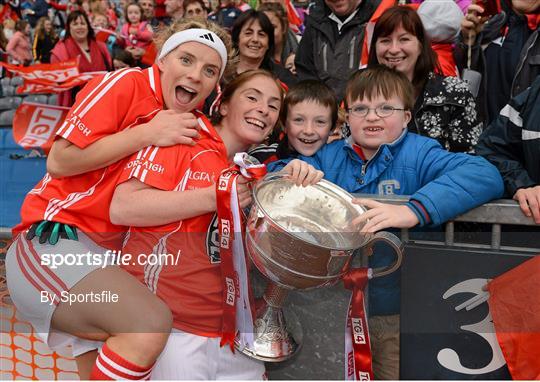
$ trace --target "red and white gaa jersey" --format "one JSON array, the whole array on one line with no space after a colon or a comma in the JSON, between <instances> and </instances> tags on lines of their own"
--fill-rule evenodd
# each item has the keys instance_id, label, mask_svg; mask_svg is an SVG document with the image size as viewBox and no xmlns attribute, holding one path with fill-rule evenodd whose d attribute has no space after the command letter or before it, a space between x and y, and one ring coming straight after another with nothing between
<instances>
[{"instance_id":1,"label":"red and white gaa jersey","mask_svg":"<svg viewBox=\"0 0 540 382\"><path fill-rule=\"evenodd\" d=\"M108 73L89 82L77 96L76 101L56 135L61 137L82 149L104 137L149 121L163 108L163 101L158 67L155 65L145 70L130 68ZM109 220L109 208L115 186L122 169L122 160L107 167L75 176L54 179L47 173L41 181L27 195L21 209L21 223L12 230L14 234L26 230L31 224L43 220L54 221L73 225L88 235L99 245L113 249L121 248L121 237L126 228L114 225Z\"/></svg>"},{"instance_id":2,"label":"red and white gaa jersey","mask_svg":"<svg viewBox=\"0 0 540 382\"><path fill-rule=\"evenodd\" d=\"M195 334L209 337L220 336L222 321L222 286L216 213L212 212L192 218L161 226L140 228L130 227L122 252L131 254L132 264L123 267L136 277L168 304L173 314L175 328ZM143 150L125 163L121 182L134 178L157 189L169 191L182 191L213 187L222 171L229 166L226 149L220 137L204 116L197 114L201 128L201 138L194 147L180 145L162 148L155 147ZM160 260L158 264L144 264L137 260L140 254L155 256L170 254L175 261L161 257L153 257Z\"/></svg>"}]
</instances>

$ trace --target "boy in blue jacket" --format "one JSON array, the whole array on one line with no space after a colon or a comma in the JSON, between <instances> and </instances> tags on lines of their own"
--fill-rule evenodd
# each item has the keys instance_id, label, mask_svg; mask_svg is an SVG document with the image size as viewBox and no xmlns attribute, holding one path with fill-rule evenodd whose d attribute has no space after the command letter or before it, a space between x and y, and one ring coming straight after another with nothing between
<instances>
[{"instance_id":1,"label":"boy in blue jacket","mask_svg":"<svg viewBox=\"0 0 540 382\"><path fill-rule=\"evenodd\" d=\"M354 74L347 83L345 103L351 134L348 140L340 140L324 146L311 157L301 156L297 157L324 172L324 178L353 193L388 195L410 195L410 202L402 206L380 203L372 200L358 199L353 201L370 209L355 222L365 224L361 231L374 232L388 228L411 228L417 226L434 226L439 225L471 209L503 195L503 181L496 168L484 159L461 153L451 153L443 149L436 140L411 133L406 130L414 104L414 92L410 81L401 73L383 66L377 66ZM370 281L369 299L370 303L369 320L373 358L373 367L376 379L399 379L399 323L400 301L400 275L396 272L392 275ZM394 256L388 249L376 246L369 263L372 268L392 264ZM279 161L269 165L270 170L280 169L288 161Z\"/></svg>"}]
</instances>

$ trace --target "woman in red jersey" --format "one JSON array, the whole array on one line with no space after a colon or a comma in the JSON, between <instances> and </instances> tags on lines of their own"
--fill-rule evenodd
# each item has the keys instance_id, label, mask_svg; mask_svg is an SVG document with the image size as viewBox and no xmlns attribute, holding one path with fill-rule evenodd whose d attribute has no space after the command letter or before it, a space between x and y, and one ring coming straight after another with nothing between
<instances>
[{"instance_id":1,"label":"woman in red jersey","mask_svg":"<svg viewBox=\"0 0 540 382\"><path fill-rule=\"evenodd\" d=\"M156 64L146 70L131 68L110 73L93 81L82 90L59 132L48 162L49 173L28 195L21 210L22 223L14 229L15 240L8 252L6 266L10 294L21 316L31 322L35 330L51 347L72 343L82 379L145 379L149 374L152 366L165 345L171 328L171 313L166 305L133 277L119 267L111 266L114 250L120 249L126 228L110 223L109 206L117 180L122 171L121 159L148 145L161 146L192 142L198 135L196 117L191 113L214 89L227 64L229 40L224 32L213 26L192 22L184 25L176 25L164 32L163 43ZM90 341L105 341L99 357L95 359L96 344ZM89 361L93 364L90 372Z\"/></svg>"},{"instance_id":2,"label":"woman in red jersey","mask_svg":"<svg viewBox=\"0 0 540 382\"><path fill-rule=\"evenodd\" d=\"M230 82L224 90L217 119L214 126L201 116L201 140L193 147L177 145L165 148L143 150L126 162L111 204L111 220L119 224L131 226L123 251L134 256L153 254L161 257L162 261L152 264L129 264L124 267L167 303L173 314L173 332L151 375L151 379L196 380L217 380L221 379L258 380L264 377L264 364L231 350L228 346L220 347L220 338L224 336L223 324L227 314L223 304L223 285L224 257L220 252L217 228L219 219L216 213L224 201L217 198L216 185L222 171L230 166L236 153L248 150L252 145L261 143L270 134L278 120L283 94L280 84L269 72L256 70L243 73ZM304 162L294 160L284 169L297 184L308 185L319 181L323 174ZM251 201L248 180L240 175L237 185L239 208L245 208ZM182 206L179 212L170 210L175 203ZM155 171L143 171L150 168L150 161Z\"/></svg>"}]
</instances>

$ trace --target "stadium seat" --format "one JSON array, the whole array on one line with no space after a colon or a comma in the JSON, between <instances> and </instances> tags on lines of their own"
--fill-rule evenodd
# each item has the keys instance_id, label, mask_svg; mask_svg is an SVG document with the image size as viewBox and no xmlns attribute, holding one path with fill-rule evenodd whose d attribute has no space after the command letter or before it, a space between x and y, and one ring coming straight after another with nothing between
<instances>
[{"instance_id":1,"label":"stadium seat","mask_svg":"<svg viewBox=\"0 0 540 382\"><path fill-rule=\"evenodd\" d=\"M16 94L16 88L10 85L2 85L3 94L4 98L6 96L12 96Z\"/></svg>"},{"instance_id":2,"label":"stadium seat","mask_svg":"<svg viewBox=\"0 0 540 382\"><path fill-rule=\"evenodd\" d=\"M11 79L10 84L15 87L17 87L23 84L23 80L24 81L22 77L14 77L12 78Z\"/></svg>"},{"instance_id":3,"label":"stadium seat","mask_svg":"<svg viewBox=\"0 0 540 382\"><path fill-rule=\"evenodd\" d=\"M56 94L53 94L49 95L47 103L51 105L57 105L58 103L58 95Z\"/></svg>"},{"instance_id":4,"label":"stadium seat","mask_svg":"<svg viewBox=\"0 0 540 382\"><path fill-rule=\"evenodd\" d=\"M0 199L0 227L12 227L20 221L20 217L19 213L20 207L26 195L43 176L46 172L46 158L44 157L29 155L31 151L25 150L14 142L11 128L0 128L0 194L3 196ZM6 113L14 113L14 109L0 114L0 123Z\"/></svg>"},{"instance_id":5,"label":"stadium seat","mask_svg":"<svg viewBox=\"0 0 540 382\"><path fill-rule=\"evenodd\" d=\"M1 98L0 99L0 110L16 110L17 108L20 104L22 100L21 97L13 96L6 96Z\"/></svg>"},{"instance_id":6,"label":"stadium seat","mask_svg":"<svg viewBox=\"0 0 540 382\"><path fill-rule=\"evenodd\" d=\"M43 94L33 94L29 95L24 98L24 102L28 102L37 103L47 104L48 98L48 96Z\"/></svg>"},{"instance_id":7,"label":"stadium seat","mask_svg":"<svg viewBox=\"0 0 540 382\"><path fill-rule=\"evenodd\" d=\"M15 109L10 109L12 110L8 110L1 112L0 113L0 127L11 127L12 125L13 120L15 112Z\"/></svg>"}]
</instances>

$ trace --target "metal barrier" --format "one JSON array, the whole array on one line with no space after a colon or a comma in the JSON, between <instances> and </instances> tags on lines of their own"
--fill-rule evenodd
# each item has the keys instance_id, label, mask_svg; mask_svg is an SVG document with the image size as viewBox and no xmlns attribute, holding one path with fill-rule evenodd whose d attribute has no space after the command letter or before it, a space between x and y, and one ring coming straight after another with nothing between
<instances>
[{"instance_id":1,"label":"metal barrier","mask_svg":"<svg viewBox=\"0 0 540 382\"><path fill-rule=\"evenodd\" d=\"M9 228L4 227L0 227L0 240L3 239L10 239L11 237L11 229Z\"/></svg>"},{"instance_id":2,"label":"metal barrier","mask_svg":"<svg viewBox=\"0 0 540 382\"><path fill-rule=\"evenodd\" d=\"M526 217L522 212L517 202L509 199L500 199L485 204L469 211L457 217L452 221L445 223L445 240L440 242L436 241L429 241L415 240L414 242L418 244L443 245L453 247L459 247L475 249L484 249L527 252L536 253L540 252L540 248L509 246L501 246L502 228L503 225L511 225L530 226L540 227L530 217ZM462 222L491 224L491 241L490 245L471 243L455 242L455 222ZM381 202L402 205L410 199L405 196L358 195L357 196L364 198L369 198L377 200ZM401 240L405 243L410 242L409 233L409 229L401 229Z\"/></svg>"}]
</instances>

